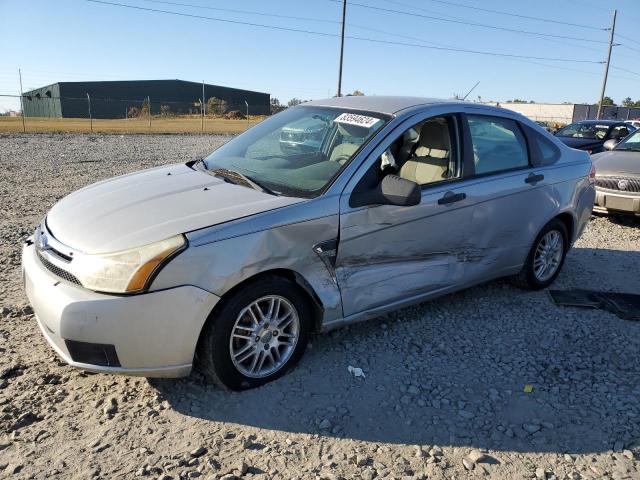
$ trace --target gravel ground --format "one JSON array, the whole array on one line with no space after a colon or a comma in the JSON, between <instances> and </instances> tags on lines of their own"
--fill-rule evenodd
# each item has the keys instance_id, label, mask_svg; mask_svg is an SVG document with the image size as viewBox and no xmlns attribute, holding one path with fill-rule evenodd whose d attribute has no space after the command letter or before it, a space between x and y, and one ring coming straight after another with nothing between
<instances>
[{"instance_id":1,"label":"gravel ground","mask_svg":"<svg viewBox=\"0 0 640 480\"><path fill-rule=\"evenodd\" d=\"M0 328L0 477L33 478L238 478L535 478L640 478L640 325L602 311L555 307L544 292L523 292L500 280L314 338L299 367L286 377L259 389L241 393L220 392L195 373L183 380L154 380L90 374L69 368L58 360L39 332L20 285L20 243L57 199L84 185L113 175L202 156L226 140L223 136L146 136L18 135L0 137L0 204L0 289L2 321ZM640 293L640 222L594 218L570 255L556 285ZM366 378L354 378L347 370L348 365L363 368ZM525 384L534 386L531 394L523 391Z\"/></svg>"}]
</instances>

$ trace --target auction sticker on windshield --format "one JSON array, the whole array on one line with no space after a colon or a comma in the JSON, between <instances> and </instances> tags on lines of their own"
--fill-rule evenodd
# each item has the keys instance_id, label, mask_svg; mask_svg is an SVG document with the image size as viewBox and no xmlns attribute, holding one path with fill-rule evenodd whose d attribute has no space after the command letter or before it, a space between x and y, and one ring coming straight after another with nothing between
<instances>
[{"instance_id":1,"label":"auction sticker on windshield","mask_svg":"<svg viewBox=\"0 0 640 480\"><path fill-rule=\"evenodd\" d=\"M378 122L381 120L374 117L350 113L344 113L335 118L334 122L370 128Z\"/></svg>"}]
</instances>

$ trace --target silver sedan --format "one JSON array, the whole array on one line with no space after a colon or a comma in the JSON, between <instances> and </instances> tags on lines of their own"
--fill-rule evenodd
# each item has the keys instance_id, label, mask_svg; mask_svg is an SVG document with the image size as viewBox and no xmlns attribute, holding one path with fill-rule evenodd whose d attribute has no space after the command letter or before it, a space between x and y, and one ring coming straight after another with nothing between
<instances>
[{"instance_id":1,"label":"silver sedan","mask_svg":"<svg viewBox=\"0 0 640 480\"><path fill-rule=\"evenodd\" d=\"M403 97L349 97L310 102L281 112L240 135L204 159L152 169L100 182L70 194L52 207L23 248L24 285L42 332L56 352L71 365L93 371L151 376L186 376L196 363L209 379L234 390L255 387L283 375L301 359L310 334L378 316L388 311L501 277L511 277L521 288L542 289L552 283L560 271L568 250L587 224L594 202L594 172L588 153L568 148L533 122L508 110L467 103ZM304 123L300 136L313 135L283 146L283 133Z\"/></svg>"},{"instance_id":2,"label":"silver sedan","mask_svg":"<svg viewBox=\"0 0 640 480\"><path fill-rule=\"evenodd\" d=\"M609 214L627 214L640 216L640 130L628 136L609 151L594 156L593 161L597 169L596 184L596 196L594 208L594 212Z\"/></svg>"}]
</instances>

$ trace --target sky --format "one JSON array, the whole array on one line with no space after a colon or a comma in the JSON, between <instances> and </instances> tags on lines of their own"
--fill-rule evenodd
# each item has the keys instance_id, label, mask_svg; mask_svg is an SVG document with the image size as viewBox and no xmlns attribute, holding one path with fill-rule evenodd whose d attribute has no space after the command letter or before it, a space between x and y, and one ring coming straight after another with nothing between
<instances>
[{"instance_id":1,"label":"sky","mask_svg":"<svg viewBox=\"0 0 640 480\"><path fill-rule=\"evenodd\" d=\"M114 3L187 14L181 16L78 0L0 0L0 94L20 94L18 68L22 71L23 91L61 81L149 79L181 79L267 92L284 103L294 97L302 99L325 98L336 94L340 40L341 0L166 0L107 0ZM640 100L640 0L347 0L342 93L359 90L368 95L411 95L446 98L469 91L476 82L480 82L469 99L502 102L515 98L543 103L597 103L604 69L609 33L613 9L618 9L615 42L606 94L619 103L625 96ZM471 6L524 16L539 17L565 23L546 22L457 6ZM0 111L19 108L18 100L0 96ZM546 59L524 59L457 51L469 50ZM242 22L317 33L313 34L246 25ZM505 29L533 32L552 36L540 36L509 31ZM199 16L221 19L227 22L195 17ZM493 28L479 27L467 23L483 24Z\"/></svg>"}]
</instances>

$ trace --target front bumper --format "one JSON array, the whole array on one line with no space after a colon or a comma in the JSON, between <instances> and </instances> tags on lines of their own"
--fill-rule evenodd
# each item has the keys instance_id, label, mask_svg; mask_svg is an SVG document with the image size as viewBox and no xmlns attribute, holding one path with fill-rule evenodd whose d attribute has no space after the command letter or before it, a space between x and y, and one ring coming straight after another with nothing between
<instances>
[{"instance_id":1,"label":"front bumper","mask_svg":"<svg viewBox=\"0 0 640 480\"><path fill-rule=\"evenodd\" d=\"M41 330L49 343L63 360L72 366L91 371L157 377L175 377L188 375L191 370L198 337L209 314L220 298L195 286L184 286L136 295L122 296L101 294L83 288L64 280L45 269L37 257L34 244L26 243L23 248L22 261L25 290ZM108 349L113 347L117 356L100 364L77 361L78 344L103 346ZM106 357L113 356L112 352L106 350ZM69 345L76 346L70 353Z\"/></svg>"},{"instance_id":2,"label":"front bumper","mask_svg":"<svg viewBox=\"0 0 640 480\"><path fill-rule=\"evenodd\" d=\"M640 195L600 189L596 189L596 196L593 211L600 213L623 213L640 215Z\"/></svg>"}]
</instances>

